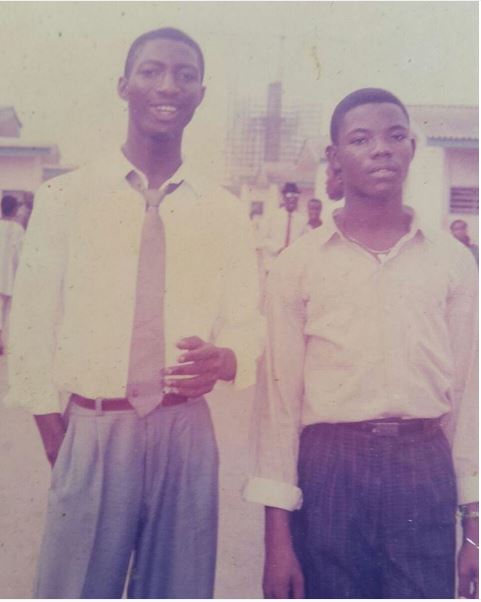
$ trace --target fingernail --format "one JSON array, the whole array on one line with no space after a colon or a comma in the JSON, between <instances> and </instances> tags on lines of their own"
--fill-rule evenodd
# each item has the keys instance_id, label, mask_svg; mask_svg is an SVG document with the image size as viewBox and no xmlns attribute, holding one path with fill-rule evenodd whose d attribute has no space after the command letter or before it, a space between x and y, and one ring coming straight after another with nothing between
<instances>
[{"instance_id":1,"label":"fingernail","mask_svg":"<svg viewBox=\"0 0 481 602\"><path fill-rule=\"evenodd\" d=\"M168 374L169 375L173 373L173 369L169 368L165 368L167 369L164 369L164 374Z\"/></svg>"},{"instance_id":2,"label":"fingernail","mask_svg":"<svg viewBox=\"0 0 481 602\"><path fill-rule=\"evenodd\" d=\"M186 356L185 355L181 355L180 357L179 355L178 361L180 362L184 362L186 358Z\"/></svg>"}]
</instances>

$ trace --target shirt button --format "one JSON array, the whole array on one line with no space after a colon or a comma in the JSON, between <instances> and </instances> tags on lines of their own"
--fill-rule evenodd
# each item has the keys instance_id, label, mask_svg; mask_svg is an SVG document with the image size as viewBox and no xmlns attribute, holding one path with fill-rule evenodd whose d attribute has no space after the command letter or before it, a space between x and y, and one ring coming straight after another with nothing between
<instances>
[{"instance_id":1,"label":"shirt button","mask_svg":"<svg viewBox=\"0 0 481 602\"><path fill-rule=\"evenodd\" d=\"M132 391L132 395L134 398L138 397L139 393L138 389L134 388Z\"/></svg>"}]
</instances>

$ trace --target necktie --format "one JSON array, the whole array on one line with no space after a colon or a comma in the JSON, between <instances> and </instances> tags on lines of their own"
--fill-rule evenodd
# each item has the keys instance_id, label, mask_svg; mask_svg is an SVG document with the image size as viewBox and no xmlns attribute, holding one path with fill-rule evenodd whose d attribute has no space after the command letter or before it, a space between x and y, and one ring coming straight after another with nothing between
<instances>
[{"instance_id":1,"label":"necktie","mask_svg":"<svg viewBox=\"0 0 481 602\"><path fill-rule=\"evenodd\" d=\"M164 324L165 250L164 228L158 209L160 204L167 194L173 192L180 184L170 184L161 190L147 189L143 186L140 176L134 170L127 175L128 182L145 197L146 209L142 228L137 277L135 307L130 352L127 391L127 398L140 416L144 416L153 410L163 399L163 386L161 372L164 367Z\"/></svg>"},{"instance_id":2,"label":"necktie","mask_svg":"<svg viewBox=\"0 0 481 602\"><path fill-rule=\"evenodd\" d=\"M292 216L292 212L288 212L288 216L286 234L285 243L284 248L288 247L290 242L291 222Z\"/></svg>"}]
</instances>

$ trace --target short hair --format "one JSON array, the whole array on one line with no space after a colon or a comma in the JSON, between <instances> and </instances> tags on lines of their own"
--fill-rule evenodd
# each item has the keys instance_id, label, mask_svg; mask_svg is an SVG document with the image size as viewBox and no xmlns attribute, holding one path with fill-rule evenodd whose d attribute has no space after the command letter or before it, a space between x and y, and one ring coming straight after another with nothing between
<instances>
[{"instance_id":1,"label":"short hair","mask_svg":"<svg viewBox=\"0 0 481 602\"><path fill-rule=\"evenodd\" d=\"M2 217L9 217L14 216L18 208L18 201L14 196L10 195L6 195L2 197L1 204Z\"/></svg>"},{"instance_id":2,"label":"short hair","mask_svg":"<svg viewBox=\"0 0 481 602\"><path fill-rule=\"evenodd\" d=\"M311 198L308 202L308 204L316 204L322 207L322 201L319 199L315 198Z\"/></svg>"},{"instance_id":3,"label":"short hair","mask_svg":"<svg viewBox=\"0 0 481 602\"><path fill-rule=\"evenodd\" d=\"M466 221L461 219L456 219L458 220L454 220L450 225L450 229L452 230L457 224L462 225L467 227L468 225Z\"/></svg>"},{"instance_id":4,"label":"short hair","mask_svg":"<svg viewBox=\"0 0 481 602\"><path fill-rule=\"evenodd\" d=\"M355 91L343 98L338 104L333 112L330 124L330 134L332 143L337 144L341 125L344 116L351 110L362 105L374 103L389 103L397 105L402 111L406 117L409 124L409 115L405 106L395 95L388 91L377 88L364 88Z\"/></svg>"},{"instance_id":5,"label":"short hair","mask_svg":"<svg viewBox=\"0 0 481 602\"><path fill-rule=\"evenodd\" d=\"M195 40L180 30L170 27L166 27L150 31L143 34L136 38L131 45L127 55L124 67L124 76L128 77L131 73L134 62L139 52L148 41L159 39L166 39L184 43L193 49L196 53L199 61L201 80L202 81L204 77L204 58L201 48Z\"/></svg>"},{"instance_id":6,"label":"short hair","mask_svg":"<svg viewBox=\"0 0 481 602\"><path fill-rule=\"evenodd\" d=\"M294 193L299 194L300 192L298 187L296 183L294 182L286 182L283 187L281 192L283 193L281 194L290 193Z\"/></svg>"}]
</instances>

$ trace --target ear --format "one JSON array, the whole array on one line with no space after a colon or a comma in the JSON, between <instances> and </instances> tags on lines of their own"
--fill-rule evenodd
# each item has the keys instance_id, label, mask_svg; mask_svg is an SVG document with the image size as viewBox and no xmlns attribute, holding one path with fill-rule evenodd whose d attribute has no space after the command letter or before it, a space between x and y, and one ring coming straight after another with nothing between
<instances>
[{"instance_id":1,"label":"ear","mask_svg":"<svg viewBox=\"0 0 481 602\"><path fill-rule=\"evenodd\" d=\"M333 170L336 174L341 168L340 163L338 157L338 147L332 143L331 145L327 146L325 151L327 159Z\"/></svg>"},{"instance_id":2,"label":"ear","mask_svg":"<svg viewBox=\"0 0 481 602\"><path fill-rule=\"evenodd\" d=\"M199 99L197 105L198 106L201 104L204 99L206 90L206 86L202 86L199 95Z\"/></svg>"},{"instance_id":3,"label":"ear","mask_svg":"<svg viewBox=\"0 0 481 602\"><path fill-rule=\"evenodd\" d=\"M411 161L414 157L416 152L417 145L416 147L416 139L415 135L411 134L411 140L410 138L412 152L411 157Z\"/></svg>"},{"instance_id":4,"label":"ear","mask_svg":"<svg viewBox=\"0 0 481 602\"><path fill-rule=\"evenodd\" d=\"M118 81L117 88L118 93L121 99L125 100L126 102L128 99L128 81L126 77L125 76L121 76Z\"/></svg>"}]
</instances>

